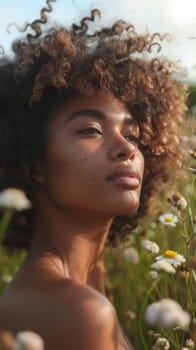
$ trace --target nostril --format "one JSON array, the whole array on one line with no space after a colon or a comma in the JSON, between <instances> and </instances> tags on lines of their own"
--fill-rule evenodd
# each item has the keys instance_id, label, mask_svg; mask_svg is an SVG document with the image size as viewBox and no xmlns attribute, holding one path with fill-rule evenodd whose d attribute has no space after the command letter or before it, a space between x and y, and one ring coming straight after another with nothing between
<instances>
[{"instance_id":1,"label":"nostril","mask_svg":"<svg viewBox=\"0 0 196 350\"><path fill-rule=\"evenodd\" d=\"M121 153L116 156L119 158L127 156L126 155L126 153Z\"/></svg>"},{"instance_id":2,"label":"nostril","mask_svg":"<svg viewBox=\"0 0 196 350\"><path fill-rule=\"evenodd\" d=\"M133 152L122 152L118 154L117 157L118 158L128 158L132 159L133 158L135 153Z\"/></svg>"},{"instance_id":3,"label":"nostril","mask_svg":"<svg viewBox=\"0 0 196 350\"><path fill-rule=\"evenodd\" d=\"M136 147L137 146L133 143L129 141L129 142L123 138L123 141L121 138L121 142L119 142L114 145L113 146L111 150L110 148L110 155L111 159L120 159L118 158L125 159L133 159L135 155Z\"/></svg>"}]
</instances>

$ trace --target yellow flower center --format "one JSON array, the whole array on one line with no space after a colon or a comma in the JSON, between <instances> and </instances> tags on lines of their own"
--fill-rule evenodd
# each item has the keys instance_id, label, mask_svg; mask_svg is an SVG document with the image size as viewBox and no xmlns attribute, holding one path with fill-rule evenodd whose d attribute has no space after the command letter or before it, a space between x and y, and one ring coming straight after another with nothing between
<instances>
[{"instance_id":1,"label":"yellow flower center","mask_svg":"<svg viewBox=\"0 0 196 350\"><path fill-rule=\"evenodd\" d=\"M168 215L165 219L165 222L169 223L173 221L173 217L169 216Z\"/></svg>"},{"instance_id":2,"label":"yellow flower center","mask_svg":"<svg viewBox=\"0 0 196 350\"><path fill-rule=\"evenodd\" d=\"M176 258L177 257L177 253L175 251L171 250L166 250L163 255L165 256L163 257L170 258Z\"/></svg>"},{"instance_id":3,"label":"yellow flower center","mask_svg":"<svg viewBox=\"0 0 196 350\"><path fill-rule=\"evenodd\" d=\"M194 157L196 157L196 151L194 151L193 154Z\"/></svg>"}]
</instances>

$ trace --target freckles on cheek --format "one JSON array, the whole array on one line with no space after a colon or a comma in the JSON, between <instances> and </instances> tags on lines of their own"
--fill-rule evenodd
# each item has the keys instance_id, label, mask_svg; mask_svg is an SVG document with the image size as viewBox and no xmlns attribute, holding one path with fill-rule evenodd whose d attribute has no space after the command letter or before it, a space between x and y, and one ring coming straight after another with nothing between
<instances>
[{"instance_id":1,"label":"freckles on cheek","mask_svg":"<svg viewBox=\"0 0 196 350\"><path fill-rule=\"evenodd\" d=\"M98 169L93 164L95 160L93 157L93 160L88 158L89 157L83 156L81 155L79 158L77 155L77 161L76 161L72 159L72 160L69 165L71 173L73 170L73 176L77 176L80 182L80 183L84 183L86 184L93 183L97 178L97 177L96 173Z\"/></svg>"}]
</instances>

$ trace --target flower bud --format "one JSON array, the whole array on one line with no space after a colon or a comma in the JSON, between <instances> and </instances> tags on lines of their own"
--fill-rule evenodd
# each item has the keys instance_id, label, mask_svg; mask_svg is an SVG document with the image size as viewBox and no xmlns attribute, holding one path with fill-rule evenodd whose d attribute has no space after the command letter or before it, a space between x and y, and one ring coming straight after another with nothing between
<instances>
[{"instance_id":1,"label":"flower bud","mask_svg":"<svg viewBox=\"0 0 196 350\"><path fill-rule=\"evenodd\" d=\"M192 158L196 159L196 149L191 149L189 150L189 154L190 154Z\"/></svg>"},{"instance_id":2,"label":"flower bud","mask_svg":"<svg viewBox=\"0 0 196 350\"><path fill-rule=\"evenodd\" d=\"M177 209L181 209L181 210L186 208L187 206L187 202L185 198L179 193L176 193L172 194L169 198L168 196L167 201L173 205L173 206L179 208Z\"/></svg>"}]
</instances>

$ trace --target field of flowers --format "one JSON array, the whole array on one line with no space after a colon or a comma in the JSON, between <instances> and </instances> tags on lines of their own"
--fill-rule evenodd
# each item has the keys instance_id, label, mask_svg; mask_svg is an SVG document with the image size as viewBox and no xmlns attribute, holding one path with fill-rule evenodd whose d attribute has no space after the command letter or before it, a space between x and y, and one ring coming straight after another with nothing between
<instances>
[{"instance_id":1,"label":"field of flowers","mask_svg":"<svg viewBox=\"0 0 196 350\"><path fill-rule=\"evenodd\" d=\"M108 295L115 305L123 328L136 349L148 350L153 349L177 350L196 349L196 122L194 118L188 121L186 134L182 138L185 155L185 159L181 173L171 173L172 182L166 187L162 187L159 194L154 203L149 216L145 218L130 237L129 241L117 248L108 249L106 257L107 275L107 285Z\"/></svg>"},{"instance_id":2,"label":"field of flowers","mask_svg":"<svg viewBox=\"0 0 196 350\"><path fill-rule=\"evenodd\" d=\"M182 138L185 156L182 172L172 174L169 186L160 188L160 192L152 206L150 213L130 235L129 240L115 248L107 248L105 259L106 267L106 289L108 297L115 305L122 327L134 346L136 350L166 349L177 350L196 349L196 121L193 107L192 116L187 123L186 131ZM10 254L0 245L0 294L10 282L26 253L22 251ZM12 210L6 210L0 224L0 243L3 238L4 232L12 214ZM10 334L3 335L0 339L4 345L1 349L11 349L14 342ZM18 350L28 348L17 345Z\"/></svg>"}]
</instances>

